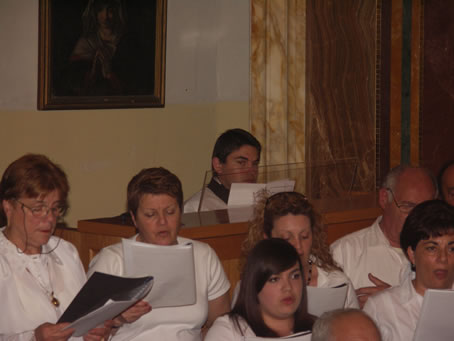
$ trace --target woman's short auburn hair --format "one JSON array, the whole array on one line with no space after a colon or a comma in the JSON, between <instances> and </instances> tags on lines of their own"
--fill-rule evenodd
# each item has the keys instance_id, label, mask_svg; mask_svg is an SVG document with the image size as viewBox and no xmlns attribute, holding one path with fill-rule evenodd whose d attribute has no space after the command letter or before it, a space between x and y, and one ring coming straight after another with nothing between
<instances>
[{"instance_id":1,"label":"woman's short auburn hair","mask_svg":"<svg viewBox=\"0 0 454 341\"><path fill-rule=\"evenodd\" d=\"M141 199L144 194L165 194L174 198L177 202L181 211L183 208L183 192L181 183L177 176L164 168L160 167L158 168L151 168L143 169L130 180L127 187L127 208L135 217Z\"/></svg>"},{"instance_id":2,"label":"woman's short auburn hair","mask_svg":"<svg viewBox=\"0 0 454 341\"><path fill-rule=\"evenodd\" d=\"M59 166L54 163L46 156L38 154L26 154L13 162L9 165L3 174L0 184L0 201L7 200L18 199L22 197L31 198L37 198L42 197L55 190L59 192L60 196L60 200L66 204L69 190L69 185L66 174Z\"/></svg>"}]
</instances>

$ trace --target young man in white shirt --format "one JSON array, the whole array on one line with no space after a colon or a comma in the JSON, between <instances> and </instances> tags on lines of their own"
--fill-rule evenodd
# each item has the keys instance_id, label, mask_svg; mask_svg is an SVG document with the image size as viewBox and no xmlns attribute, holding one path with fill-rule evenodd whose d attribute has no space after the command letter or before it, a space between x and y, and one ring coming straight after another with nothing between
<instances>
[{"instance_id":1,"label":"young man in white shirt","mask_svg":"<svg viewBox=\"0 0 454 341\"><path fill-rule=\"evenodd\" d=\"M227 204L231 185L233 183L256 183L258 174L258 165L260 161L261 146L258 140L250 133L242 129L237 128L228 130L219 136L215 144L212 155L212 168L213 176L207 187L196 193L184 203L184 213L203 211L207 211L227 208Z\"/></svg>"}]
</instances>

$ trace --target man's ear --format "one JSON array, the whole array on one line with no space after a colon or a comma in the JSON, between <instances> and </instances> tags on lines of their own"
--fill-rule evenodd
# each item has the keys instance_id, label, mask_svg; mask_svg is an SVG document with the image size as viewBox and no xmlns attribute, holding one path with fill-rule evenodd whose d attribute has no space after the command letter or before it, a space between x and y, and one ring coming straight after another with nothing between
<instances>
[{"instance_id":1,"label":"man's ear","mask_svg":"<svg viewBox=\"0 0 454 341\"><path fill-rule=\"evenodd\" d=\"M378 196L378 200L379 206L383 209L385 209L385 207L388 203L389 195L388 190L384 188L380 188L379 191Z\"/></svg>"},{"instance_id":2,"label":"man's ear","mask_svg":"<svg viewBox=\"0 0 454 341\"><path fill-rule=\"evenodd\" d=\"M133 222L134 226L137 228L136 220L134 215L132 211L129 211L129 213Z\"/></svg>"},{"instance_id":3,"label":"man's ear","mask_svg":"<svg viewBox=\"0 0 454 341\"><path fill-rule=\"evenodd\" d=\"M10 216L13 208L11 203L10 200L3 200L2 203L3 210L5 214L8 223L9 219L10 221Z\"/></svg>"},{"instance_id":4,"label":"man's ear","mask_svg":"<svg viewBox=\"0 0 454 341\"><path fill-rule=\"evenodd\" d=\"M213 169L214 169L217 174L222 174L223 167L221 166L223 165L219 158L217 157L213 157L212 162Z\"/></svg>"}]
</instances>

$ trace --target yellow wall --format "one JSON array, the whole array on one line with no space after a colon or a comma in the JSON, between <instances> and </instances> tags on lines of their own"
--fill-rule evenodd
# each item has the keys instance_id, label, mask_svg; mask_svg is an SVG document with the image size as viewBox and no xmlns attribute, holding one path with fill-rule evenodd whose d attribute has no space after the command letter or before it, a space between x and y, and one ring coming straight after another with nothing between
<instances>
[{"instance_id":1,"label":"yellow wall","mask_svg":"<svg viewBox=\"0 0 454 341\"><path fill-rule=\"evenodd\" d=\"M0 142L1 148L0 169L1 173L11 161L28 152L43 153L62 166L68 175L71 187L69 200L71 207L66 219L69 226L75 227L78 219L83 219L117 215L125 211L125 191L128 180L141 169L146 167L163 166L174 172L182 181L186 198L201 187L205 170L210 167L210 157L214 141L219 134L228 128L235 127L249 128L248 102L187 105L169 105L161 109L87 110L77 111L0 111Z\"/></svg>"}]
</instances>

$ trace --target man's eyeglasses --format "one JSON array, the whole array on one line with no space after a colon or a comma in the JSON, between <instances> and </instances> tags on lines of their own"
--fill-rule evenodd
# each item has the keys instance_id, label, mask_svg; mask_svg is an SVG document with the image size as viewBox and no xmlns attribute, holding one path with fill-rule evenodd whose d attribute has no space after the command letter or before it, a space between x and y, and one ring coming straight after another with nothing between
<instances>
[{"instance_id":1,"label":"man's eyeglasses","mask_svg":"<svg viewBox=\"0 0 454 341\"><path fill-rule=\"evenodd\" d=\"M49 212L52 212L52 215L57 218L61 217L65 214L67 210L67 206L62 204L53 207L49 207L46 205L41 205L33 207L31 207L16 199L14 200L16 201L22 205L22 210L24 207L26 208L30 211L35 218L43 218L48 216Z\"/></svg>"},{"instance_id":2,"label":"man's eyeglasses","mask_svg":"<svg viewBox=\"0 0 454 341\"><path fill-rule=\"evenodd\" d=\"M399 203L396 200L393 192L392 189L388 188L385 189L390 192L392 197L395 204L399 209L402 213L407 214L411 212L411 211L417 204L409 202Z\"/></svg>"}]
</instances>

